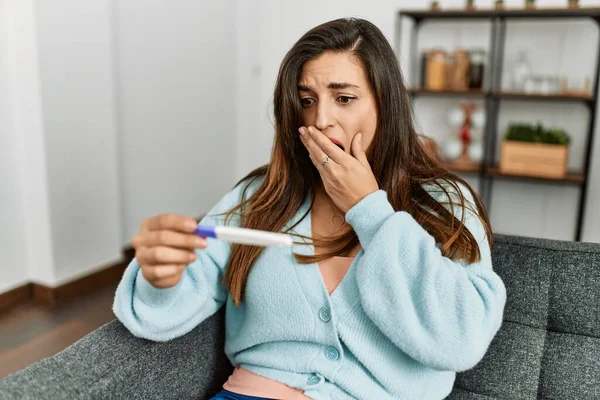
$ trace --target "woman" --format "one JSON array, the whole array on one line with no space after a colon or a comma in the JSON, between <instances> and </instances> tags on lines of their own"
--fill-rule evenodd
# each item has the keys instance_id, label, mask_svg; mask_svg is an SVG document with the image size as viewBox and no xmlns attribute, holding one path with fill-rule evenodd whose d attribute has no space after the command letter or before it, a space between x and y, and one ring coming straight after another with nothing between
<instances>
[{"instance_id":1,"label":"woman","mask_svg":"<svg viewBox=\"0 0 600 400\"><path fill-rule=\"evenodd\" d=\"M201 223L226 224L293 234L297 238L292 249L241 246L193 236L197 221L182 216L164 215L146 220L133 242L137 257L127 269L115 296L114 313L134 335L163 342L187 333L225 304L226 308L226 334L225 351L235 370L215 399L442 399L451 392L456 372L471 368L480 361L501 324L506 295L503 283L492 269L490 254L492 236L485 208L466 182L445 169L423 147L413 128L410 103L394 53L382 33L371 23L357 19L340 19L318 26L304 35L291 49L281 64L274 97L275 140L270 163L250 173L208 213Z\"/></svg>"}]
</instances>

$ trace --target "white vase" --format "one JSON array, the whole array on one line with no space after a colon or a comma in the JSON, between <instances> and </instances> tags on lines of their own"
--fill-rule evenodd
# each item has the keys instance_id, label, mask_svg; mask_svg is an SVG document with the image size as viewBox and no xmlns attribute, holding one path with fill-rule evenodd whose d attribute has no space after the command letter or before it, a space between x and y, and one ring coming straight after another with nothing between
<instances>
[{"instance_id":1,"label":"white vase","mask_svg":"<svg viewBox=\"0 0 600 400\"><path fill-rule=\"evenodd\" d=\"M482 161L483 157L483 147L481 142L474 142L469 146L468 151L469 160L473 162L477 162L478 163Z\"/></svg>"},{"instance_id":2,"label":"white vase","mask_svg":"<svg viewBox=\"0 0 600 400\"><path fill-rule=\"evenodd\" d=\"M478 108L472 115L472 125L474 130L481 130L484 128L486 117L486 113L484 109L482 108Z\"/></svg>"},{"instance_id":3,"label":"white vase","mask_svg":"<svg viewBox=\"0 0 600 400\"><path fill-rule=\"evenodd\" d=\"M461 107L453 107L448 111L447 116L447 120L452 129L459 129L462 125L464 121L464 113Z\"/></svg>"},{"instance_id":4,"label":"white vase","mask_svg":"<svg viewBox=\"0 0 600 400\"><path fill-rule=\"evenodd\" d=\"M512 72L512 89L517 92L524 92L527 79L531 74L531 67L529 62L525 51L521 51L518 55Z\"/></svg>"},{"instance_id":5,"label":"white vase","mask_svg":"<svg viewBox=\"0 0 600 400\"><path fill-rule=\"evenodd\" d=\"M443 147L443 155L445 159L450 160L455 160L459 158L462 154L462 150L463 146L462 142L458 139L450 138L445 143Z\"/></svg>"}]
</instances>

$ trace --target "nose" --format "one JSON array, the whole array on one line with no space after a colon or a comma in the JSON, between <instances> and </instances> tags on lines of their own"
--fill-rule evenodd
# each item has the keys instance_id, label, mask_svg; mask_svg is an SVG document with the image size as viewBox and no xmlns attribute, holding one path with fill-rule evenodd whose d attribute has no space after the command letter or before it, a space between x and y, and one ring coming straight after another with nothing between
<instances>
[{"instance_id":1,"label":"nose","mask_svg":"<svg viewBox=\"0 0 600 400\"><path fill-rule=\"evenodd\" d=\"M328 102L324 101L320 101L318 105L316 118L315 125L319 130L323 131L333 126L334 122L333 110L331 106Z\"/></svg>"}]
</instances>

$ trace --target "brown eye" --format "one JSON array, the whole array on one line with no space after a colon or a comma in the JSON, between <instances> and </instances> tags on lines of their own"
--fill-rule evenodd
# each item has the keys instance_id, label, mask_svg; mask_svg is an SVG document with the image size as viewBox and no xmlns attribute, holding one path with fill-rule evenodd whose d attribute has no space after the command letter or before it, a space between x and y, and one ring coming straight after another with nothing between
<instances>
[{"instance_id":1,"label":"brown eye","mask_svg":"<svg viewBox=\"0 0 600 400\"><path fill-rule=\"evenodd\" d=\"M301 98L300 100L301 106L305 108L308 107L313 104L314 100L310 98Z\"/></svg>"},{"instance_id":2,"label":"brown eye","mask_svg":"<svg viewBox=\"0 0 600 400\"><path fill-rule=\"evenodd\" d=\"M345 96L339 96L338 98L338 102L340 102L342 104L349 104L356 99L355 97Z\"/></svg>"}]
</instances>

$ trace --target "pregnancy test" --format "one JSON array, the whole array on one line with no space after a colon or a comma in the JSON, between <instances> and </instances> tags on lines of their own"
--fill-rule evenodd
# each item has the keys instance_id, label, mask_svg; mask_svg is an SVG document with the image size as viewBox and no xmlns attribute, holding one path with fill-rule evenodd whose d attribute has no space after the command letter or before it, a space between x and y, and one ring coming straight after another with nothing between
<instances>
[{"instance_id":1,"label":"pregnancy test","mask_svg":"<svg viewBox=\"0 0 600 400\"><path fill-rule=\"evenodd\" d=\"M223 226L212 226L199 224L195 232L198 236L217 238L221 240L242 244L261 246L269 246L284 247L293 245L293 239L291 235L252 229Z\"/></svg>"}]
</instances>

